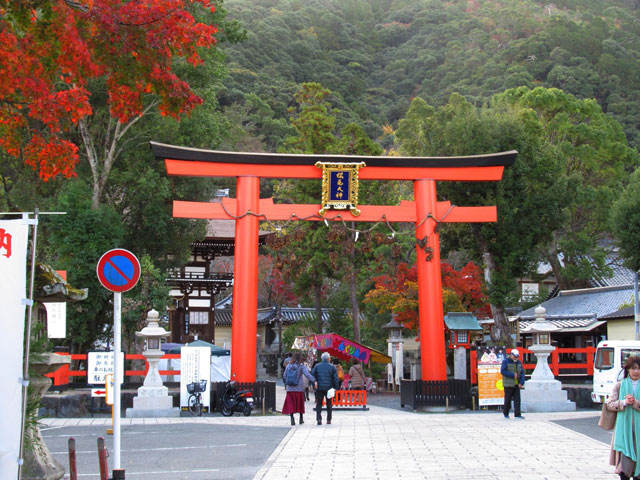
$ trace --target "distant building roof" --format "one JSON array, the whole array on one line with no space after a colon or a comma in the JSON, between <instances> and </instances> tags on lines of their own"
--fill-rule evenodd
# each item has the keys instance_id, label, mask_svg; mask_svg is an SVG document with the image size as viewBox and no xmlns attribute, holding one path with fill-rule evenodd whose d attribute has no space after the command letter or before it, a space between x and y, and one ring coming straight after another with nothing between
<instances>
[{"instance_id":1,"label":"distant building roof","mask_svg":"<svg viewBox=\"0 0 640 480\"><path fill-rule=\"evenodd\" d=\"M280 307L280 312L283 324L292 324L297 323L309 318L315 319L317 309L308 307ZM232 294L215 304L215 321L218 326L232 326ZM269 324L277 320L277 307L269 307L263 308L257 310L257 321L259 325ZM330 317L331 309L322 308L322 318L323 322L328 322ZM346 312L351 311L347 309Z\"/></svg>"},{"instance_id":2,"label":"distant building roof","mask_svg":"<svg viewBox=\"0 0 640 480\"><path fill-rule=\"evenodd\" d=\"M593 287L622 286L632 284L634 280L634 272L620 264L614 264L609 265L613 274L611 277L607 278L595 276L589 282Z\"/></svg>"},{"instance_id":3,"label":"distant building roof","mask_svg":"<svg viewBox=\"0 0 640 480\"><path fill-rule=\"evenodd\" d=\"M558 328L551 333L572 332L585 332L593 330L605 324L605 321L599 321L595 316L591 315L546 315L546 320ZM525 319L520 316L520 333L527 333L531 331L531 326L534 322L535 318L528 317Z\"/></svg>"},{"instance_id":4,"label":"distant building roof","mask_svg":"<svg viewBox=\"0 0 640 480\"><path fill-rule=\"evenodd\" d=\"M451 312L444 316L444 320L447 327L451 330L482 330L482 328L473 314L468 312Z\"/></svg>"},{"instance_id":5,"label":"distant building roof","mask_svg":"<svg viewBox=\"0 0 640 480\"><path fill-rule=\"evenodd\" d=\"M616 286L564 291L559 292L558 296L550 299L540 304L546 309L548 317L568 316L572 315L597 319L603 316L619 310L620 306L630 301L633 295L633 285L624 285L622 286ZM537 305L520 313L518 317L522 320L534 319Z\"/></svg>"}]
</instances>

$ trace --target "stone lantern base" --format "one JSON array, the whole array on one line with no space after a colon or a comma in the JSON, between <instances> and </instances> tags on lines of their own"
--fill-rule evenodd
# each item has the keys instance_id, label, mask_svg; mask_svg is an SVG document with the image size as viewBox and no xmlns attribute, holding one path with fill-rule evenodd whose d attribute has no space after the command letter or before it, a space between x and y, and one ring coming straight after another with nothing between
<instances>
[{"instance_id":1,"label":"stone lantern base","mask_svg":"<svg viewBox=\"0 0 640 480\"><path fill-rule=\"evenodd\" d=\"M576 403L567 399L567 392L561 389L561 382L554 380L530 380L525 383L525 387L521 394L521 408L523 412L555 412L576 411Z\"/></svg>"},{"instance_id":2,"label":"stone lantern base","mask_svg":"<svg viewBox=\"0 0 640 480\"><path fill-rule=\"evenodd\" d=\"M168 390L166 386L156 387L143 387L138 388L138 395L133 398L133 408L126 409L126 418L138 418L151 417L153 418L180 417L180 409L177 407L173 407L173 398L168 395Z\"/></svg>"}]
</instances>

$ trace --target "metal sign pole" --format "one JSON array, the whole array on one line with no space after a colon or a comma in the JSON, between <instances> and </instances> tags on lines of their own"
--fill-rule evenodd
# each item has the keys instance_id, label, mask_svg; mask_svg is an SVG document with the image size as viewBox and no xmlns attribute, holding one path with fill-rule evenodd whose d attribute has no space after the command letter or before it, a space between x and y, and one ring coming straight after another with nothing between
<instances>
[{"instance_id":1,"label":"metal sign pole","mask_svg":"<svg viewBox=\"0 0 640 480\"><path fill-rule=\"evenodd\" d=\"M113 414L113 439L114 461L114 469L121 469L120 456L120 426L121 404L121 381L123 377L122 365L120 361L121 349L121 292L114 292L114 385Z\"/></svg>"}]
</instances>

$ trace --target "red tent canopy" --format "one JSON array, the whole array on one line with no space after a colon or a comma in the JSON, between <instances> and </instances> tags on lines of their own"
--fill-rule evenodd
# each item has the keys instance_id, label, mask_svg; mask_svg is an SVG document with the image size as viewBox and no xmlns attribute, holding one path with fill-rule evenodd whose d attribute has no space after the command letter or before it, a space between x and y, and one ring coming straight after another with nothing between
<instances>
[{"instance_id":1,"label":"red tent canopy","mask_svg":"<svg viewBox=\"0 0 640 480\"><path fill-rule=\"evenodd\" d=\"M298 349L314 348L320 351L327 351L331 355L346 361L348 360L357 359L364 363L374 362L386 364L391 362L391 357L375 350L355 342L333 333L313 335L306 337L297 337L293 348Z\"/></svg>"}]
</instances>

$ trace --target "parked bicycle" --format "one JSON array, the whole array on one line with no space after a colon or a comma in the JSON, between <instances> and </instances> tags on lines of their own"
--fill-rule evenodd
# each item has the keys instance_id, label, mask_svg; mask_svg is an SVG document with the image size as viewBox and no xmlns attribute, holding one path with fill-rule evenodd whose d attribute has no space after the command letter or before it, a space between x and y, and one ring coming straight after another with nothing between
<instances>
[{"instance_id":1,"label":"parked bicycle","mask_svg":"<svg viewBox=\"0 0 640 480\"><path fill-rule=\"evenodd\" d=\"M202 400L202 393L206 391L207 385L207 380L200 380L187 385L187 391L190 395L188 399L188 406L189 410L193 416L202 416L203 405Z\"/></svg>"}]
</instances>

